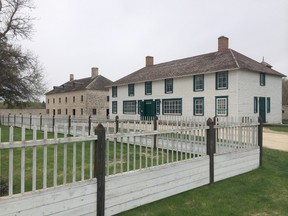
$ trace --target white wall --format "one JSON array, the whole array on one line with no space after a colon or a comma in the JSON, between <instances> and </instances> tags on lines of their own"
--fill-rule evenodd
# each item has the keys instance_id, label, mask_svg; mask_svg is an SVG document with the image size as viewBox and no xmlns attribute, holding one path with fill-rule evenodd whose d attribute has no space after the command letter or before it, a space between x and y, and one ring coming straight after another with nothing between
<instances>
[{"instance_id":1,"label":"white wall","mask_svg":"<svg viewBox=\"0 0 288 216\"><path fill-rule=\"evenodd\" d=\"M173 86L173 94L165 94L164 89L164 80L156 81L152 81L152 95L145 95L145 87L144 83L135 83L135 89L134 96L130 97L128 95L128 86L118 86L117 94L117 98L113 98L112 96L111 87L109 94L111 99L110 106L110 117L116 117L112 113L112 101L117 101L118 106L117 115L123 115L123 100L142 100L157 99L182 98L182 116L189 116L193 115L193 97L204 97L204 116L209 117L215 117L215 96L228 96L228 115L236 117L241 116L258 116L260 113L254 114L254 102L253 104L254 97L271 97L271 113L266 113L266 121L270 123L281 123L281 94L282 84L281 77L266 75L266 86L260 86L259 81L260 74L256 72L249 72L242 70L228 71L228 89L220 90L216 90L215 85L215 73L207 74L204 75L204 91L196 92L193 91L193 76L174 79ZM161 107L161 115L162 113L162 105Z\"/></svg>"},{"instance_id":2,"label":"white wall","mask_svg":"<svg viewBox=\"0 0 288 216\"><path fill-rule=\"evenodd\" d=\"M258 113L254 113L254 97L266 97L264 98L270 97L271 101L271 109L270 113L267 113L267 99L266 102L266 123L281 123L282 119L282 77L274 76L266 74L266 82L265 86L260 86L260 73L255 72L253 73L246 71L242 70L237 72L239 78L238 81L238 93L239 115L248 115L259 116L259 103L258 106Z\"/></svg>"}]
</instances>

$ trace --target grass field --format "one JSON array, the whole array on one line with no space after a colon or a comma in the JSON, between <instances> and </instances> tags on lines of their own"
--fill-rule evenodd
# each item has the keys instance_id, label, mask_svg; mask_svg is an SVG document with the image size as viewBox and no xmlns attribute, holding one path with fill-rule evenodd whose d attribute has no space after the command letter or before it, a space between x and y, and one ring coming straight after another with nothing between
<instances>
[{"instance_id":1,"label":"grass field","mask_svg":"<svg viewBox=\"0 0 288 216\"><path fill-rule=\"evenodd\" d=\"M126 143L110 142L109 144L109 175L121 172L126 172L128 169L133 170L146 167L150 167L157 164L156 156L157 152L149 147L141 147L134 145L127 145ZM84 179L90 179L90 142L76 143L76 181L80 181L82 177L81 175L82 167L82 143L84 146ZM21 148L13 149L13 194L20 193L21 181L21 154ZM32 191L32 182L33 150L32 146L25 149L25 191ZM43 146L36 146L36 189L43 189L43 156L44 150ZM191 157L191 155L178 152L178 155L174 150L173 155L171 151L158 148L158 159L159 164L163 164L169 162ZM49 145L47 149L47 187L52 187L54 183L54 149L56 145ZM7 183L9 172L9 149L2 149L0 152L0 178L4 179ZM63 172L64 144L57 144L57 185L63 184ZM71 183L73 180L73 143L67 143L67 178L66 183ZM9 138L9 127L1 126L1 142L7 142ZM17 141L21 140L21 129L16 127L14 129L14 140ZM32 140L33 134L33 130L26 130L26 135L25 140ZM37 139L43 139L44 135L42 131L37 131ZM47 138L53 138L55 134L49 133ZM4 196L7 195L7 191L4 193L0 191L0 196ZM59 138L64 136L62 134L58 134ZM114 156L116 161L114 164ZM117 153L114 155L114 151ZM92 151L94 153L93 148Z\"/></svg>"},{"instance_id":2,"label":"grass field","mask_svg":"<svg viewBox=\"0 0 288 216\"><path fill-rule=\"evenodd\" d=\"M120 214L122 216L153 216L186 215L209 216L275 216L288 216L288 152L283 152L264 148L263 157L263 166L256 170L251 172L215 183L212 185L205 186L146 205Z\"/></svg>"},{"instance_id":3,"label":"grass field","mask_svg":"<svg viewBox=\"0 0 288 216\"><path fill-rule=\"evenodd\" d=\"M282 132L287 132L288 134L288 125L279 125L281 126L274 125L270 125L268 126L264 126L267 128L271 130Z\"/></svg>"}]
</instances>

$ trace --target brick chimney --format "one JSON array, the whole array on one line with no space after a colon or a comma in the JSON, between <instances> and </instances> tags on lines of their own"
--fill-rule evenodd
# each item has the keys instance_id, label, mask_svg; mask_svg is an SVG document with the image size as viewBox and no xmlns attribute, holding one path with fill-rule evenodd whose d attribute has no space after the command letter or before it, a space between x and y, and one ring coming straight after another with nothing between
<instances>
[{"instance_id":1,"label":"brick chimney","mask_svg":"<svg viewBox=\"0 0 288 216\"><path fill-rule=\"evenodd\" d=\"M96 67L92 67L91 70L91 77L94 78L94 77L98 76L98 68Z\"/></svg>"},{"instance_id":2,"label":"brick chimney","mask_svg":"<svg viewBox=\"0 0 288 216\"><path fill-rule=\"evenodd\" d=\"M228 38L224 36L220 36L218 39L218 51L222 51L228 49L229 49L229 38Z\"/></svg>"},{"instance_id":3,"label":"brick chimney","mask_svg":"<svg viewBox=\"0 0 288 216\"><path fill-rule=\"evenodd\" d=\"M73 81L74 79L74 74L70 74L70 81Z\"/></svg>"},{"instance_id":4,"label":"brick chimney","mask_svg":"<svg viewBox=\"0 0 288 216\"><path fill-rule=\"evenodd\" d=\"M150 66L155 64L154 63L153 60L154 62L153 56L146 56L146 66Z\"/></svg>"}]
</instances>

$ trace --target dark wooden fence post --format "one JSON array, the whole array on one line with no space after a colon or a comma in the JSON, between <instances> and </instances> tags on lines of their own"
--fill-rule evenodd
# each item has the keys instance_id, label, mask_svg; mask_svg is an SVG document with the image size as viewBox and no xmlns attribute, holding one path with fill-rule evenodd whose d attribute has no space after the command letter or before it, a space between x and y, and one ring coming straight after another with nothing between
<instances>
[{"instance_id":1,"label":"dark wooden fence post","mask_svg":"<svg viewBox=\"0 0 288 216\"><path fill-rule=\"evenodd\" d=\"M115 132L118 133L119 131L119 118L118 114L115 118Z\"/></svg>"},{"instance_id":2,"label":"dark wooden fence post","mask_svg":"<svg viewBox=\"0 0 288 216\"><path fill-rule=\"evenodd\" d=\"M210 175L210 183L208 184L213 184L214 182L214 162L215 144L215 132L214 123L212 119L210 117L207 121L207 126L210 128L207 131L207 155L209 155L210 161L209 165Z\"/></svg>"},{"instance_id":3,"label":"dark wooden fence post","mask_svg":"<svg viewBox=\"0 0 288 216\"><path fill-rule=\"evenodd\" d=\"M156 116L154 116L153 122L154 128L153 126L154 131L157 131L158 117ZM158 148L157 147L157 136L155 133L154 138L154 149Z\"/></svg>"},{"instance_id":4,"label":"dark wooden fence post","mask_svg":"<svg viewBox=\"0 0 288 216\"><path fill-rule=\"evenodd\" d=\"M40 132L42 129L42 115L40 113Z\"/></svg>"},{"instance_id":5,"label":"dark wooden fence post","mask_svg":"<svg viewBox=\"0 0 288 216\"><path fill-rule=\"evenodd\" d=\"M100 122L95 129L95 133L97 136L97 140L95 141L94 156L94 175L97 179L97 215L100 216L104 216L105 210L105 152L106 142L105 133L105 129L101 123Z\"/></svg>"},{"instance_id":6,"label":"dark wooden fence post","mask_svg":"<svg viewBox=\"0 0 288 216\"><path fill-rule=\"evenodd\" d=\"M30 123L29 126L30 124L30 129L32 129L32 113L30 113Z\"/></svg>"},{"instance_id":7,"label":"dark wooden fence post","mask_svg":"<svg viewBox=\"0 0 288 216\"><path fill-rule=\"evenodd\" d=\"M258 138L259 154L259 165L262 166L262 160L263 144L263 121L261 117L259 115L258 120L259 123L258 128Z\"/></svg>"},{"instance_id":8,"label":"dark wooden fence post","mask_svg":"<svg viewBox=\"0 0 288 216\"><path fill-rule=\"evenodd\" d=\"M88 122L88 134L90 137L91 133L91 115L89 115Z\"/></svg>"},{"instance_id":9,"label":"dark wooden fence post","mask_svg":"<svg viewBox=\"0 0 288 216\"><path fill-rule=\"evenodd\" d=\"M14 114L14 126L16 126L16 114Z\"/></svg>"},{"instance_id":10,"label":"dark wooden fence post","mask_svg":"<svg viewBox=\"0 0 288 216\"><path fill-rule=\"evenodd\" d=\"M54 134L55 121L55 115L53 115L52 118L52 131Z\"/></svg>"},{"instance_id":11,"label":"dark wooden fence post","mask_svg":"<svg viewBox=\"0 0 288 216\"><path fill-rule=\"evenodd\" d=\"M10 112L8 115L8 126L10 126Z\"/></svg>"},{"instance_id":12,"label":"dark wooden fence post","mask_svg":"<svg viewBox=\"0 0 288 216\"><path fill-rule=\"evenodd\" d=\"M70 134L71 122L71 115L69 115L68 118L68 134Z\"/></svg>"},{"instance_id":13,"label":"dark wooden fence post","mask_svg":"<svg viewBox=\"0 0 288 216\"><path fill-rule=\"evenodd\" d=\"M23 113L21 116L21 127L23 127L23 121L24 123L23 117Z\"/></svg>"}]
</instances>

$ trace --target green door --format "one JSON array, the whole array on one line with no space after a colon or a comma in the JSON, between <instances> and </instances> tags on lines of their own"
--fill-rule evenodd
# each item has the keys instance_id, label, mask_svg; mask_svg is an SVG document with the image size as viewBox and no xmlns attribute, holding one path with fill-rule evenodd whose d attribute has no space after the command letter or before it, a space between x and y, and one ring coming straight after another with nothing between
<instances>
[{"instance_id":1,"label":"green door","mask_svg":"<svg viewBox=\"0 0 288 216\"><path fill-rule=\"evenodd\" d=\"M140 113L141 117L152 117L156 115L156 112L155 101L151 100L145 100L142 102L141 100L140 109Z\"/></svg>"},{"instance_id":2,"label":"green door","mask_svg":"<svg viewBox=\"0 0 288 216\"><path fill-rule=\"evenodd\" d=\"M259 100L259 114L262 119L263 122L266 122L266 110L265 97L260 97Z\"/></svg>"}]
</instances>

